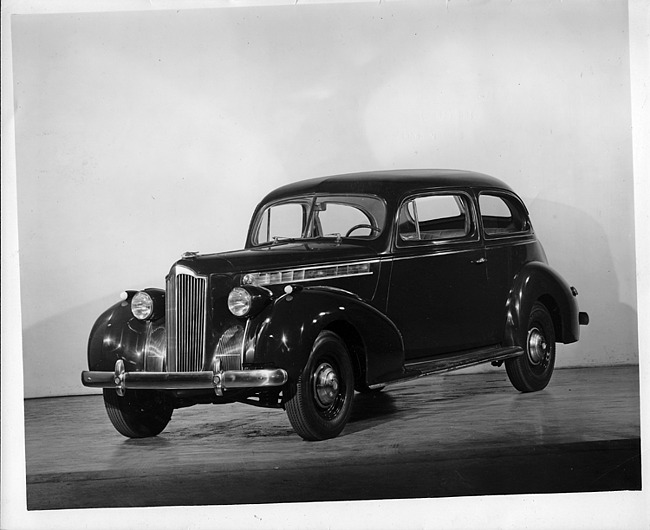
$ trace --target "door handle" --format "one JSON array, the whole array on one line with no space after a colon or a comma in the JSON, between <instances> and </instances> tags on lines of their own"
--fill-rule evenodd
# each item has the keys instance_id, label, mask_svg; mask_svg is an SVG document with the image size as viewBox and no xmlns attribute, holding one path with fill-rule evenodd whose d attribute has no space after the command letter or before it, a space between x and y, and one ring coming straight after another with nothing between
<instances>
[{"instance_id":1,"label":"door handle","mask_svg":"<svg viewBox=\"0 0 650 530\"><path fill-rule=\"evenodd\" d=\"M481 258L477 260L472 260L471 263L474 264L483 264L487 262L487 259L484 257Z\"/></svg>"}]
</instances>

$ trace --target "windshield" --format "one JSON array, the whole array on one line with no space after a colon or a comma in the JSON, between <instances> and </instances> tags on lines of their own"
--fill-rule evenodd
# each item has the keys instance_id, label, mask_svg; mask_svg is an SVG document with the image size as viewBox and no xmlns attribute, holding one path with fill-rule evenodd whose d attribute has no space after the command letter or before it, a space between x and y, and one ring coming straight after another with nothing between
<instances>
[{"instance_id":1,"label":"windshield","mask_svg":"<svg viewBox=\"0 0 650 530\"><path fill-rule=\"evenodd\" d=\"M365 240L376 239L384 229L386 214L385 203L377 197L362 195L320 195L296 197L271 204L262 210L255 222L252 237L253 246L290 240L331 237L338 238L344 237Z\"/></svg>"}]
</instances>

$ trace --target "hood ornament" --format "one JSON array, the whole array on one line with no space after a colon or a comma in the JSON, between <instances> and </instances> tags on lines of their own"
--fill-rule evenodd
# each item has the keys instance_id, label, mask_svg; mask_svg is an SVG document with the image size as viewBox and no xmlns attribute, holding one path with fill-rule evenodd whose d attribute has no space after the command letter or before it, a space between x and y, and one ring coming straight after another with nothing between
<instances>
[{"instance_id":1,"label":"hood ornament","mask_svg":"<svg viewBox=\"0 0 650 530\"><path fill-rule=\"evenodd\" d=\"M187 251L183 253L181 257L183 259L191 259L196 257L200 253L197 251Z\"/></svg>"}]
</instances>

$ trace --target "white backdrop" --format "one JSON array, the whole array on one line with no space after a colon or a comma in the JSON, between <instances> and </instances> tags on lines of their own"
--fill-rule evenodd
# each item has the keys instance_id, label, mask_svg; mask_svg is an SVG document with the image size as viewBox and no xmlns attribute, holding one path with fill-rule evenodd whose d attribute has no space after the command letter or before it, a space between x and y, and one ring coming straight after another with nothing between
<instances>
[{"instance_id":1,"label":"white backdrop","mask_svg":"<svg viewBox=\"0 0 650 530\"><path fill-rule=\"evenodd\" d=\"M558 367L638 362L627 1L476 1L470 2L384 2L144 12L14 15L12 37L23 364L26 397L85 393L78 376L86 366L86 341L94 319L126 288L161 286L171 264L184 250L218 251L241 247L255 202L273 187L302 178L356 170L433 167L477 170L503 179L524 197L552 265L580 290L579 303L593 318L578 344L561 348Z\"/></svg>"}]
</instances>

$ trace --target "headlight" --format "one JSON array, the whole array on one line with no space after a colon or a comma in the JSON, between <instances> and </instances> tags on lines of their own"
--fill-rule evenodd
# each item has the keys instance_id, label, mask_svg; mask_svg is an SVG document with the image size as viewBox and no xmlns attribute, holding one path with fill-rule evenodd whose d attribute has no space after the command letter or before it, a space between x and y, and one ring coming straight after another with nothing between
<instances>
[{"instance_id":1,"label":"headlight","mask_svg":"<svg viewBox=\"0 0 650 530\"><path fill-rule=\"evenodd\" d=\"M153 311L153 301L149 294L143 291L141 291L134 295L131 301L131 309L134 316L140 320L144 320L148 318L152 315Z\"/></svg>"},{"instance_id":2,"label":"headlight","mask_svg":"<svg viewBox=\"0 0 650 530\"><path fill-rule=\"evenodd\" d=\"M237 287L231 291L228 297L228 307L232 314L239 317L246 316L250 311L252 304L252 295L245 289Z\"/></svg>"}]
</instances>

